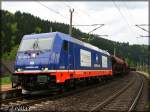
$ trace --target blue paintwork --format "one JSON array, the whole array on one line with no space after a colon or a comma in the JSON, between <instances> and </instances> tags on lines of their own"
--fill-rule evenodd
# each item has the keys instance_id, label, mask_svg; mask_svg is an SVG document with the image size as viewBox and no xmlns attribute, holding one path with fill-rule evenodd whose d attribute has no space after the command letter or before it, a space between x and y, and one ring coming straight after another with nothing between
<instances>
[{"instance_id":1,"label":"blue paintwork","mask_svg":"<svg viewBox=\"0 0 150 112\"><path fill-rule=\"evenodd\" d=\"M44 67L46 67L50 70L69 69L73 70L74 69L82 70L83 69L92 69L90 70L97 69L112 69L111 61L109 57L108 60L108 68L96 67L94 67L94 64L98 63L96 60L96 53L100 58L103 54L104 55L108 57L110 56L104 53L100 52L99 52L90 48L83 46L80 44L73 42L73 37L71 37L68 35L58 32L54 32L50 33L46 33L36 34L26 35L22 38L24 39L41 38L48 38L46 37L52 36L52 38L54 38L53 42L52 49L41 51L43 52L37 52L40 54L36 55L36 58L30 58L32 57L28 55L30 54L25 54L25 52L22 52L18 51L16 58L16 60L15 69L20 68L21 68L24 70L40 70ZM92 67L81 67L80 64L80 49L83 49L91 52L92 54ZM63 47L64 40L68 41L69 50L67 51L64 50ZM34 64L30 64L31 61L35 63ZM101 61L100 59L99 62ZM63 67L64 65L64 69Z\"/></svg>"}]
</instances>

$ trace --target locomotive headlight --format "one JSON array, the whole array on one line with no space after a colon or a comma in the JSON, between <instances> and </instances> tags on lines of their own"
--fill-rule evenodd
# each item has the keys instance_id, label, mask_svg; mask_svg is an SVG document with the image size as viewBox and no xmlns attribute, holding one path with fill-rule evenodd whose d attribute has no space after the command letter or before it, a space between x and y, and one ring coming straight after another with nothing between
<instances>
[{"instance_id":1,"label":"locomotive headlight","mask_svg":"<svg viewBox=\"0 0 150 112\"><path fill-rule=\"evenodd\" d=\"M48 70L47 66L46 68L41 68L42 71L48 71Z\"/></svg>"},{"instance_id":2,"label":"locomotive headlight","mask_svg":"<svg viewBox=\"0 0 150 112\"><path fill-rule=\"evenodd\" d=\"M48 71L48 68L45 68L44 71Z\"/></svg>"},{"instance_id":3,"label":"locomotive headlight","mask_svg":"<svg viewBox=\"0 0 150 112\"><path fill-rule=\"evenodd\" d=\"M49 68L45 68L46 72L48 69Z\"/></svg>"},{"instance_id":4,"label":"locomotive headlight","mask_svg":"<svg viewBox=\"0 0 150 112\"><path fill-rule=\"evenodd\" d=\"M17 70L18 72L22 71L22 69L18 68Z\"/></svg>"}]
</instances>

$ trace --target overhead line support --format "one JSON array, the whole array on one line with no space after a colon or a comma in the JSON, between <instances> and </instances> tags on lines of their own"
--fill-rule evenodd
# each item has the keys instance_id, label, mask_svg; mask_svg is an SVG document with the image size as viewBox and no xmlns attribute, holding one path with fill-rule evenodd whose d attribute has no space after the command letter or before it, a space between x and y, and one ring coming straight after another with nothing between
<instances>
[{"instance_id":1,"label":"overhead line support","mask_svg":"<svg viewBox=\"0 0 150 112\"><path fill-rule=\"evenodd\" d=\"M70 37L72 34L72 18L74 10L75 9L71 9L69 10L70 12L70 21L69 32Z\"/></svg>"}]
</instances>

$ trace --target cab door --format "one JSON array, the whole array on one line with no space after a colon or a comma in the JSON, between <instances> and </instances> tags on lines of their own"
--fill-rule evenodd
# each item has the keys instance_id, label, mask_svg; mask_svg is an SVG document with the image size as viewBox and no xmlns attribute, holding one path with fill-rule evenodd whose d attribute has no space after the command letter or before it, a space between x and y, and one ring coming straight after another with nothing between
<instances>
[{"instance_id":1,"label":"cab door","mask_svg":"<svg viewBox=\"0 0 150 112\"><path fill-rule=\"evenodd\" d=\"M73 70L75 66L74 63L74 59L75 61L74 57L75 59L74 48L74 44L70 42L68 44L68 54L69 58L68 56L69 61L68 59L69 63L68 61L69 67L70 68L68 69Z\"/></svg>"},{"instance_id":2,"label":"cab door","mask_svg":"<svg viewBox=\"0 0 150 112\"><path fill-rule=\"evenodd\" d=\"M65 67L64 68L68 70L70 70L74 69L74 55L73 44L65 40L63 42L61 53L61 63L60 68L62 65L62 69L64 65Z\"/></svg>"},{"instance_id":3,"label":"cab door","mask_svg":"<svg viewBox=\"0 0 150 112\"><path fill-rule=\"evenodd\" d=\"M60 62L60 69L68 70L69 68L68 64L69 65L68 61L69 62L68 54L69 56L68 51L68 42L67 41L63 41L61 52L61 56L60 57L61 61Z\"/></svg>"}]
</instances>

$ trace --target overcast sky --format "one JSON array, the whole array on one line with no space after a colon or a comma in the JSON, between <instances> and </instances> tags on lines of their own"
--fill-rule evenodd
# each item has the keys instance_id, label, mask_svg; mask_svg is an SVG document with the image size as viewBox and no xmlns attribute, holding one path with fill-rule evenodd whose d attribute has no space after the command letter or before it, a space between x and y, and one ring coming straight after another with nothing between
<instances>
[{"instance_id":1,"label":"overcast sky","mask_svg":"<svg viewBox=\"0 0 150 112\"><path fill-rule=\"evenodd\" d=\"M56 2L52 1L48 2L37 2L39 1L26 2L20 1L22 2L15 1L17 2L10 2L6 1L8 2L2 2L2 9L7 10L13 13L17 11L26 12L39 17L42 19L47 20L60 22L69 24L70 15L69 10L69 8L74 8L73 19L73 24L76 25L81 25L98 24L105 24L104 26L100 28L93 32L94 34L103 35L108 35L108 37L104 37L104 38L109 39L116 41L123 42L128 42L131 44L148 44L148 38L136 38L140 35L142 35L147 36L148 34L142 30L136 27L135 28L135 24L148 24L148 2L112 2L114 1L107 2L103 2L99 1L95 2L77 2L79 1L71 2ZM76 26L76 28L78 28L82 31L87 33L97 27L90 26L86 27ZM149 28L147 27L142 27L147 29Z\"/></svg>"}]
</instances>

